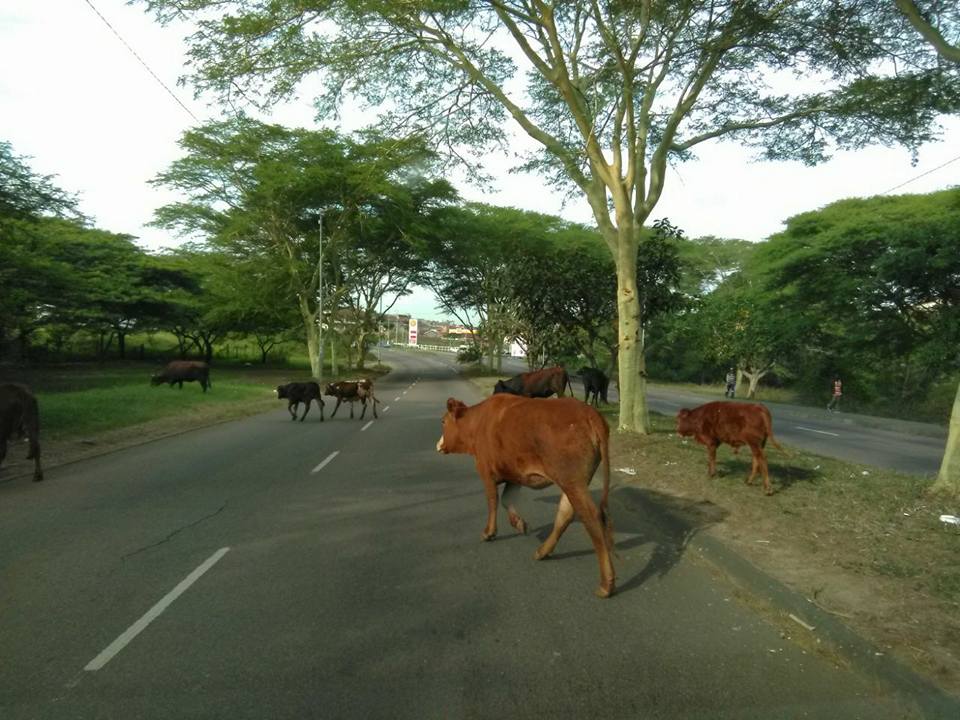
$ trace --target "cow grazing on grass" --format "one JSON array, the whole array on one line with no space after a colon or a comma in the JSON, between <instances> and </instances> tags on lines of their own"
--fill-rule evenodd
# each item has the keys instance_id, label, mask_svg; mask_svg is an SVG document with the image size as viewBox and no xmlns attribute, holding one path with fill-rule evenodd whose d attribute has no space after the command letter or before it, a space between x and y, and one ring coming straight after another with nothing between
<instances>
[{"instance_id":1,"label":"cow grazing on grass","mask_svg":"<svg viewBox=\"0 0 960 720\"><path fill-rule=\"evenodd\" d=\"M363 421L368 402L372 405L374 418L378 418L376 406L380 401L376 399L373 390L373 382L368 379L356 381L341 381L327 384L323 394L337 398L337 403L331 416L333 418L342 402L350 402L351 420L354 416L354 402L360 401L363 407L360 418Z\"/></svg>"},{"instance_id":2,"label":"cow grazing on grass","mask_svg":"<svg viewBox=\"0 0 960 720\"><path fill-rule=\"evenodd\" d=\"M558 366L517 375L505 381L497 381L492 394L499 394L504 393L523 396L530 398L547 398L554 394L562 398L566 388L570 386L568 374L563 367ZM574 393L570 387L571 396Z\"/></svg>"},{"instance_id":3,"label":"cow grazing on grass","mask_svg":"<svg viewBox=\"0 0 960 720\"><path fill-rule=\"evenodd\" d=\"M540 560L549 556L576 513L584 525L594 546L600 566L600 584L596 592L599 597L609 597L615 590L615 575L611 557L613 542L608 507L610 473L608 424L597 411L573 398L553 400L531 399L501 393L471 407L453 398L449 399L437 450L441 453L460 453L472 455L485 488L488 512L482 539L488 541L495 537L497 530L498 485L505 484L503 499L512 526L521 532L526 533L526 523L516 510L510 497L519 485L540 489L554 483L562 492L553 530L535 553L535 559ZM597 468L602 462L603 484L599 511L591 496L588 486Z\"/></svg>"},{"instance_id":4,"label":"cow grazing on grass","mask_svg":"<svg viewBox=\"0 0 960 720\"><path fill-rule=\"evenodd\" d=\"M767 438L779 449L784 451L773 436L771 415L766 407L759 404L717 401L705 404L694 409L682 409L677 413L676 428L678 435L695 437L696 441L706 446L708 453L708 475L713 478L716 474L716 449L723 442L733 447L735 452L744 444L750 447L752 454L752 467L745 484L751 485L757 472L762 473L766 495L772 494L767 463L764 453Z\"/></svg>"},{"instance_id":5,"label":"cow grazing on grass","mask_svg":"<svg viewBox=\"0 0 960 720\"><path fill-rule=\"evenodd\" d=\"M40 458L38 405L35 397L27 387L19 383L0 384L0 465L6 457L8 439L15 435L19 438L27 437L29 444L27 459L34 459L34 482L43 481L43 475Z\"/></svg>"},{"instance_id":6,"label":"cow grazing on grass","mask_svg":"<svg viewBox=\"0 0 960 720\"><path fill-rule=\"evenodd\" d=\"M212 384L209 378L209 366L206 362L177 360L171 362L162 370L154 374L151 379L151 385L156 386L167 382L171 387L176 383L182 390L183 382L198 381L203 389L204 394Z\"/></svg>"},{"instance_id":7,"label":"cow grazing on grass","mask_svg":"<svg viewBox=\"0 0 960 720\"><path fill-rule=\"evenodd\" d=\"M596 368L584 367L579 370L578 374L581 378L584 386L585 393L584 402L598 407L600 398L606 404L608 404L607 394L609 383L608 377L600 370Z\"/></svg>"},{"instance_id":8,"label":"cow grazing on grass","mask_svg":"<svg viewBox=\"0 0 960 720\"><path fill-rule=\"evenodd\" d=\"M319 384L315 382L292 382L277 387L276 392L278 399L288 399L288 409L292 420L297 420L297 409L300 403L304 402L304 411L299 421L303 422L310 409L311 401L316 401L321 413L321 422L324 422L324 402L322 398Z\"/></svg>"}]
</instances>

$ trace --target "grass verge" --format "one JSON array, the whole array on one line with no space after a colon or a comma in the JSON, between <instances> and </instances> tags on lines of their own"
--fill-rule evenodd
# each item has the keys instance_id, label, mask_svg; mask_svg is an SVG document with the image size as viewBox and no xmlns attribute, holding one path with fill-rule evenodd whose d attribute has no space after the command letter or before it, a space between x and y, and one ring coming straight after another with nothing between
<instances>
[{"instance_id":1,"label":"grass verge","mask_svg":"<svg viewBox=\"0 0 960 720\"><path fill-rule=\"evenodd\" d=\"M956 560L960 545L960 533L944 530L938 515L950 511L945 501L928 494L930 479L831 459L791 449L789 455L768 447L767 455L775 494L767 498L759 485L744 485L751 465L747 449L736 455L724 445L718 452L718 478L707 479L706 448L673 434L673 419L653 414L653 432L647 436L613 433L611 451L617 484L633 485L717 508L720 519L708 529L738 553L830 613L835 614L886 651L891 652L954 694L960 694L960 565Z\"/></svg>"}]
</instances>

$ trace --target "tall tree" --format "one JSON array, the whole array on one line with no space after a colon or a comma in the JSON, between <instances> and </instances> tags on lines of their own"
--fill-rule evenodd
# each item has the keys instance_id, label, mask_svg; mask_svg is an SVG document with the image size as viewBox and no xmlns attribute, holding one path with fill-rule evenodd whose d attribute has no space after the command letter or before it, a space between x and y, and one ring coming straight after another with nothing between
<instances>
[{"instance_id":1,"label":"tall tree","mask_svg":"<svg viewBox=\"0 0 960 720\"><path fill-rule=\"evenodd\" d=\"M198 237L233 256L283 267L287 291L301 318L313 375L320 375L317 289L319 284L319 221L324 223L324 312L327 322L335 318L346 294L354 289L344 271L346 262L353 261L365 224L375 222L375 208L384 203L407 203L403 212L416 214L409 206L417 201L422 207L435 200L441 202L453 194L449 185L441 181L425 182L421 176L431 169L433 156L418 139L392 140L371 134L353 141L330 131L290 129L238 117L188 131L179 143L186 153L153 181L182 191L190 200L165 206L157 211L156 224ZM392 247L413 255L412 245L397 242ZM395 278L394 287L410 277Z\"/></svg>"},{"instance_id":2,"label":"tall tree","mask_svg":"<svg viewBox=\"0 0 960 720\"><path fill-rule=\"evenodd\" d=\"M524 166L541 170L561 184L575 187L586 199L616 264L622 428L646 431L646 401L639 389L642 347L637 271L640 231L662 195L668 162L686 159L699 144L724 136L758 148L765 157L818 162L826 158L834 142L846 147L902 143L913 149L936 134L936 114L960 108L957 74L941 67L933 50L916 42L916 34L887 38L880 49L859 7L826 0L681 0L579 0L571 2L520 0L369 2L362 0L243 2L239 0L142 0L163 21L187 18L198 23L190 42L192 76L198 91L213 90L228 96L241 92L267 105L292 95L306 76L322 70L327 88L317 105L324 115L334 116L345 97L354 96L379 109L387 135L413 129L468 163L506 141L508 117L544 150ZM892 67L875 61L892 46L907 60ZM517 72L525 72L526 84L511 82ZM816 78L814 83L791 82L794 77Z\"/></svg>"}]
</instances>

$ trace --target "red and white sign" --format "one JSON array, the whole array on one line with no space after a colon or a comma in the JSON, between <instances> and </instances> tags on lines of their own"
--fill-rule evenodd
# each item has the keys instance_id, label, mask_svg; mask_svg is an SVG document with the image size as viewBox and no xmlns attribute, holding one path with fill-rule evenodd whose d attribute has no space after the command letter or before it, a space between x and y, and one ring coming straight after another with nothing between
<instances>
[{"instance_id":1,"label":"red and white sign","mask_svg":"<svg viewBox=\"0 0 960 720\"><path fill-rule=\"evenodd\" d=\"M418 320L412 317L409 321L408 342L409 345L417 345L418 331Z\"/></svg>"}]
</instances>

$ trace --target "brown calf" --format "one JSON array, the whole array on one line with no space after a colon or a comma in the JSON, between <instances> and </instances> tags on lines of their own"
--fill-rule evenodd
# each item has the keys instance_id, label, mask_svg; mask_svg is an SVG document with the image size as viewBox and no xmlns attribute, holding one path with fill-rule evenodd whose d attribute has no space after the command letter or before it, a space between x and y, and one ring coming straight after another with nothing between
<instances>
[{"instance_id":1,"label":"brown calf","mask_svg":"<svg viewBox=\"0 0 960 720\"><path fill-rule=\"evenodd\" d=\"M594 409L572 398L562 398L558 400L531 399L500 393L470 408L454 398L449 399L443 421L443 433L437 444L437 452L471 454L486 490L488 513L481 539L492 540L497 532L496 514L498 502L497 485L504 484L503 502L507 507L511 524L520 532L526 532L526 524L508 498L508 492L520 485L540 489L554 483L562 492L553 530L533 556L538 560L549 556L576 513L584 525L594 546L600 566L600 584L596 592L599 597L609 597L615 590L615 575L611 557L613 542L608 506L610 473L609 460L609 429L603 417ZM601 462L603 467L603 487L599 511L590 494L588 485Z\"/></svg>"},{"instance_id":2,"label":"brown calf","mask_svg":"<svg viewBox=\"0 0 960 720\"><path fill-rule=\"evenodd\" d=\"M767 463L764 453L765 444L768 438L779 450L784 450L773 436L772 421L769 411L765 406L758 404L716 401L691 409L682 409L677 413L676 428L678 435L695 437L696 441L708 447L708 476L716 476L716 449L722 443L728 444L736 451L744 444L749 446L753 455L751 470L745 482L750 485L758 471L763 474L764 488L767 495L772 494Z\"/></svg>"}]
</instances>

